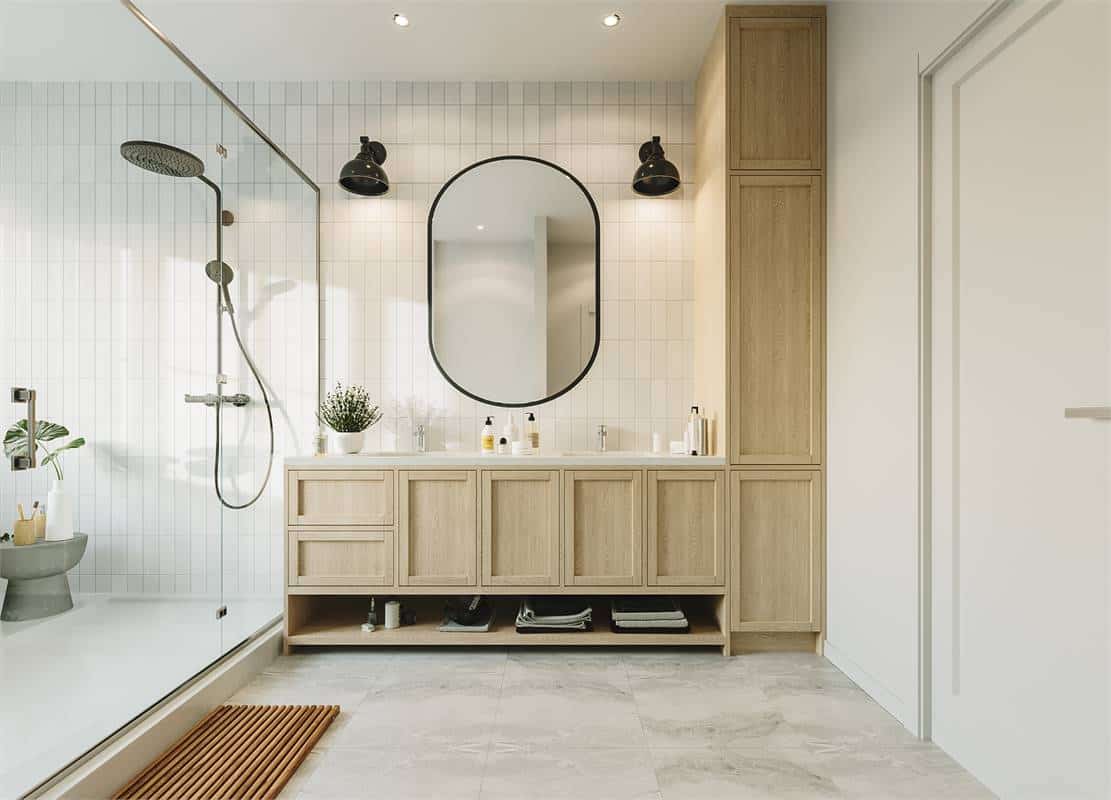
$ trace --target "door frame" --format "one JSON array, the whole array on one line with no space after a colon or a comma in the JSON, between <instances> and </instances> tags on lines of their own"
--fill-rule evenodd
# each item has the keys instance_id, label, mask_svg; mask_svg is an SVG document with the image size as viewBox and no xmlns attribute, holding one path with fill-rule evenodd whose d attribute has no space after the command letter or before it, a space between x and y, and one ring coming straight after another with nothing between
<instances>
[{"instance_id":1,"label":"door frame","mask_svg":"<svg viewBox=\"0 0 1111 800\"><path fill-rule=\"evenodd\" d=\"M916 734L925 741L932 739L932 579L932 549L933 535L931 514L932 496L931 476L932 464L932 255L930 245L932 233L932 175L933 79L939 70L1013 4L1016 0L995 0L931 61L924 66L919 63L918 86L918 157L917 248L918 252L917 321L918 354L917 439L918 443L917 474L917 588L918 628Z\"/></svg>"}]
</instances>

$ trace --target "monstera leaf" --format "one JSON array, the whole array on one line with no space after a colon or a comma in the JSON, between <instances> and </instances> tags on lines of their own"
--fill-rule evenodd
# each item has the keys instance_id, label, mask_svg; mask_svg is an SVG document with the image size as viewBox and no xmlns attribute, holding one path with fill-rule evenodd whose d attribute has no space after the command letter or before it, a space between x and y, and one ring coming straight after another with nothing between
<instances>
[{"instance_id":1,"label":"monstera leaf","mask_svg":"<svg viewBox=\"0 0 1111 800\"><path fill-rule=\"evenodd\" d=\"M21 420L9 428L5 435L3 444L5 455L9 457L16 455L28 455L27 440L27 420ZM37 421L35 428L35 441L40 442L50 441L70 435L68 429L62 425L46 421ZM81 439L81 445L74 445L72 442L63 449L82 446L85 442Z\"/></svg>"},{"instance_id":2,"label":"monstera leaf","mask_svg":"<svg viewBox=\"0 0 1111 800\"><path fill-rule=\"evenodd\" d=\"M46 421L37 421L35 427L36 448L41 448L46 454L40 465L53 467L58 480L62 480L63 476L59 454L67 450L72 450L83 446L87 443L83 437L77 437L64 444L59 445L56 449L47 448L43 443L56 440L69 435L68 429L62 425ZM28 455L27 424L25 420L20 420L6 431L3 444L5 455L9 457Z\"/></svg>"}]
</instances>

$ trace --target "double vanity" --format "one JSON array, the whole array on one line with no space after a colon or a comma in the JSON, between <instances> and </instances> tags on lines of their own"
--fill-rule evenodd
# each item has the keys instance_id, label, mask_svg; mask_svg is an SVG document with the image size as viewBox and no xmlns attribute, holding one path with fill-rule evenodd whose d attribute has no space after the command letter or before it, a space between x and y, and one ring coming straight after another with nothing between
<instances>
[{"instance_id":1,"label":"double vanity","mask_svg":"<svg viewBox=\"0 0 1111 800\"><path fill-rule=\"evenodd\" d=\"M414 455L337 456L287 459L287 645L518 644L536 645L659 644L728 646L725 459L627 453L496 456L449 452ZM616 595L681 595L692 625L689 634L615 634L604 617L609 602L595 602L595 631L575 634L516 634L513 621L519 597L558 594L604 598ZM444 633L437 631L443 596L481 594L501 598L494 628L488 633ZM417 625L363 633L370 597L402 596L418 613Z\"/></svg>"},{"instance_id":2,"label":"double vanity","mask_svg":"<svg viewBox=\"0 0 1111 800\"><path fill-rule=\"evenodd\" d=\"M702 65L695 91L693 182L683 185L694 213L690 401L699 405L709 423L708 456L660 456L637 453L560 453L513 457L454 452L287 459L287 646L439 644L707 645L724 651L822 649L824 579L825 8L817 6L745 6L726 7ZM531 156L505 154L471 164L442 186L430 209L427 229L429 348L431 359L454 390L486 407L545 409L587 377L603 337L601 225L591 192L567 169ZM578 634L517 634L513 621L519 599L533 594L594 598L595 630ZM692 626L687 634L612 633L607 598L623 595L676 595ZM438 632L444 597L479 594L500 599L493 628L487 633ZM418 624L364 633L370 597L401 597ZM621 202L645 203L635 185ZM515 438L512 425L498 444L506 448ZM655 152L650 141L641 150L642 160ZM676 436L674 419L661 434Z\"/></svg>"}]
</instances>

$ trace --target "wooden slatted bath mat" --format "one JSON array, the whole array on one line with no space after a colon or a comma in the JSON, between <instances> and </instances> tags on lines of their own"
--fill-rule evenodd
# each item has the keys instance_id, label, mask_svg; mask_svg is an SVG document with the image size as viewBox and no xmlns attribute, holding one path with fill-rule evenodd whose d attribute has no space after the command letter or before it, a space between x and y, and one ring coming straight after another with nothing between
<instances>
[{"instance_id":1,"label":"wooden slatted bath mat","mask_svg":"<svg viewBox=\"0 0 1111 800\"><path fill-rule=\"evenodd\" d=\"M113 795L114 800L269 800L276 797L340 711L336 705L223 705L212 711L175 744Z\"/></svg>"}]
</instances>

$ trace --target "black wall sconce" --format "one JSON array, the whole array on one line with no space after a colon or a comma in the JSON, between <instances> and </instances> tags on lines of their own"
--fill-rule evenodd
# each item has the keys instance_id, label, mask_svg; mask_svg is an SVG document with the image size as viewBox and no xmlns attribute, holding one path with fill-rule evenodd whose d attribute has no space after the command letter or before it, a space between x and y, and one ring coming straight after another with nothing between
<instances>
[{"instance_id":1,"label":"black wall sconce","mask_svg":"<svg viewBox=\"0 0 1111 800\"><path fill-rule=\"evenodd\" d=\"M656 197L670 194L680 186L680 175L675 165L664 157L664 150L661 145L659 136L653 136L651 140L643 144L638 152L642 164L635 172L631 186L635 192L645 196Z\"/></svg>"},{"instance_id":2,"label":"black wall sconce","mask_svg":"<svg viewBox=\"0 0 1111 800\"><path fill-rule=\"evenodd\" d=\"M387 151L382 143L370 140L367 136L360 136L361 145L360 152L342 167L339 177L339 185L349 192L361 196L377 196L385 194L389 188L388 176L381 166L386 159Z\"/></svg>"}]
</instances>

